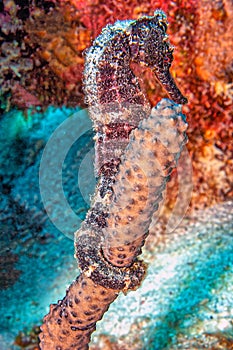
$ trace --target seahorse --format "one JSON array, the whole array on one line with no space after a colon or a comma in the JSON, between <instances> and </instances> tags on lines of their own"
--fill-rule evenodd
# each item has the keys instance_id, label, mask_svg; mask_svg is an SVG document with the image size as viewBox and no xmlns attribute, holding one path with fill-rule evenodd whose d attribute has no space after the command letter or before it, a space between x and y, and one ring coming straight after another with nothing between
<instances>
[{"instance_id":1,"label":"seahorse","mask_svg":"<svg viewBox=\"0 0 233 350\"><path fill-rule=\"evenodd\" d=\"M188 102L177 87L169 72L173 56L166 32L168 23L165 14L158 9L153 16L144 16L137 20L118 21L113 25L108 25L86 53L86 62L84 74L84 87L91 118L94 123L96 147L95 169L99 179L91 207L81 227L75 234L75 253L81 273L67 291L65 298L55 305L51 305L49 314L44 318L44 323L41 328L40 343L41 349L52 350L87 349L91 334L95 329L96 322L101 319L104 313L120 292L137 288L145 276L146 264L137 258L146 238L153 213L157 208L171 171L175 167L183 146L188 141L185 132L187 125L185 117L181 112L181 104ZM151 111L150 105L139 83L130 66L131 61L150 67L172 100L164 99Z\"/></svg>"},{"instance_id":2,"label":"seahorse","mask_svg":"<svg viewBox=\"0 0 233 350\"><path fill-rule=\"evenodd\" d=\"M91 48L87 50L85 59L84 82L84 88L90 116L93 121L96 134L95 139L95 168L99 181L91 209L87 215L84 230L95 225L96 232L101 226L101 231L110 231L104 227L110 227L109 216L109 204L113 199L115 191L113 186L117 172L118 173L122 155L129 142L129 137L133 129L138 128L139 122L149 117L151 110L151 106L141 88L139 80L135 75L130 65L133 62L151 68L159 82L165 89L172 100L179 104L185 104L187 100L177 87L169 71L173 58L173 48L170 44L166 33L168 24L165 13L158 9L153 16L144 16L137 20L118 21L114 24L104 28L101 34L94 42ZM117 266L129 266L133 259L117 258L111 257L111 263ZM136 245L139 253L145 235L137 236L138 241ZM128 249L120 247L121 252L117 254L122 257L136 244L132 244ZM105 242L104 255L109 259L110 255ZM132 257L137 254L134 250Z\"/></svg>"}]
</instances>

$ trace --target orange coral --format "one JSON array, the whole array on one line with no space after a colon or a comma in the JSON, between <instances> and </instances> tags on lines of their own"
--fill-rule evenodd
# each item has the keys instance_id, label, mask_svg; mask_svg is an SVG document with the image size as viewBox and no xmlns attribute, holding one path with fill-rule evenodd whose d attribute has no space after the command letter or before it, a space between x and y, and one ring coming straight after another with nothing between
<instances>
[{"instance_id":1,"label":"orange coral","mask_svg":"<svg viewBox=\"0 0 233 350\"><path fill-rule=\"evenodd\" d=\"M83 49L87 46L90 41L90 32L86 29L82 27L77 17L76 19L72 18L72 20L75 25L71 26L67 19L66 12L62 13L58 10L54 10L47 15L45 20L43 11L36 13L34 17L29 20L26 25L26 29L29 35L28 40L40 46L37 51L37 55L46 61L53 73L64 81L69 91L76 88L74 87L81 83L82 73L84 60L82 54ZM66 8L63 10L67 11Z\"/></svg>"}]
</instances>

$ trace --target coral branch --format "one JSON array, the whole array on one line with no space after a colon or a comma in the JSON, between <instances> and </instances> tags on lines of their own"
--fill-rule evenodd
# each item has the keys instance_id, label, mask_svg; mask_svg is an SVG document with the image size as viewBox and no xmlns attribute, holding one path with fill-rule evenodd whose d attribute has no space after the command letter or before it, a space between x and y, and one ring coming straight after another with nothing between
<instances>
[{"instance_id":1,"label":"coral branch","mask_svg":"<svg viewBox=\"0 0 233 350\"><path fill-rule=\"evenodd\" d=\"M113 188L113 200L109 207L109 215L107 221L107 227L103 229L105 238L103 246L104 255L106 259L116 266L129 266L139 253L149 229L153 213L157 210L164 190L170 174L175 167L183 146L187 139L185 133L187 126L185 122L185 117L181 112L181 107L168 100L163 99L153 110L150 117L142 121L137 129L133 130L130 136L130 142L123 155Z\"/></svg>"},{"instance_id":2,"label":"coral branch","mask_svg":"<svg viewBox=\"0 0 233 350\"><path fill-rule=\"evenodd\" d=\"M96 284L89 278L82 273L73 284L69 288L64 299L60 301L55 305L51 305L49 314L45 317L43 326L41 327L42 333L40 337L41 343L40 342L41 349L52 350L66 350L77 349L83 350L87 349L91 334L95 329L96 322L101 319L104 313L115 299L118 295L118 291L108 288L108 289Z\"/></svg>"}]
</instances>

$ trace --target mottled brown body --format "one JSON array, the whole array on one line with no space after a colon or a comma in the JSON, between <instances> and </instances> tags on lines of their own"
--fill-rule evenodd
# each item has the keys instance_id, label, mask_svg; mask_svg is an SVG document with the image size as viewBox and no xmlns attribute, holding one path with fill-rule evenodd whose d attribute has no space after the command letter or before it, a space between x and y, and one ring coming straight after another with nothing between
<instances>
[{"instance_id":1,"label":"mottled brown body","mask_svg":"<svg viewBox=\"0 0 233 350\"><path fill-rule=\"evenodd\" d=\"M139 79L135 75L130 66L131 62L151 68L160 83L174 102L181 104L186 103L187 99L183 96L177 87L169 71L173 58L173 47L169 44L166 32L168 24L165 14L158 9L153 16L145 16L137 20L118 21L113 25L108 25L94 42L92 47L87 51L86 56L84 75L84 86L91 119L93 120L96 133L96 162L95 164L97 176L104 175L103 169L105 164L110 164L112 160L119 163L119 159L128 143L129 132L138 126L140 120L148 117L150 113L150 106L146 97L141 88ZM128 134L122 131L123 129L128 130ZM113 170L113 178L116 172Z\"/></svg>"}]
</instances>

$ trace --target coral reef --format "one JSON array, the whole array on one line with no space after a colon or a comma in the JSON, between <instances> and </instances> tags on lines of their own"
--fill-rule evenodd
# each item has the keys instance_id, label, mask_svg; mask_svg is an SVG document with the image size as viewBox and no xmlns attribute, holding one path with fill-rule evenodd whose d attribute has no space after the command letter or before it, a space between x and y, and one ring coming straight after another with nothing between
<instances>
[{"instance_id":1,"label":"coral reef","mask_svg":"<svg viewBox=\"0 0 233 350\"><path fill-rule=\"evenodd\" d=\"M23 40L25 34L23 21L20 10L15 2L11 1L4 1L2 7L0 16L1 30L0 35L1 51L1 70L0 74L1 90L1 100L7 99L6 110L9 110L9 105L10 101L8 93L16 91L20 80L25 78L23 77L33 70L33 61L31 57L32 52L29 46ZM36 97L31 95L29 91L28 91L26 96L31 98L34 105L39 105L40 103ZM21 94L23 90L21 89Z\"/></svg>"},{"instance_id":2,"label":"coral reef","mask_svg":"<svg viewBox=\"0 0 233 350\"><path fill-rule=\"evenodd\" d=\"M81 90L82 74L84 62L82 55L83 50L87 47L90 40L90 35L89 31L85 29L80 21L80 16L71 19L67 9L65 8L62 10L55 9L45 16L43 12L37 13L27 21L25 28L28 34L28 41L39 47L36 51L36 56L39 61L45 62L39 77L38 72L34 72L31 81L40 79L41 84L35 91L43 97L43 103L48 104L70 105L73 106L82 105L83 94ZM59 90L59 96L56 95Z\"/></svg>"},{"instance_id":3,"label":"coral reef","mask_svg":"<svg viewBox=\"0 0 233 350\"><path fill-rule=\"evenodd\" d=\"M29 332L20 332L17 336L14 343L15 345L22 349L29 350L39 350L39 340L38 336L40 332L40 328L36 326Z\"/></svg>"},{"instance_id":4,"label":"coral reef","mask_svg":"<svg viewBox=\"0 0 233 350\"><path fill-rule=\"evenodd\" d=\"M1 250L0 263L1 270L0 273L0 288L2 289L6 289L10 287L19 277L21 272L13 267L18 260L18 256L17 255L12 253L9 249L5 249L5 251Z\"/></svg>"},{"instance_id":5,"label":"coral reef","mask_svg":"<svg viewBox=\"0 0 233 350\"><path fill-rule=\"evenodd\" d=\"M179 345L171 348L171 350L175 350L182 349L180 350L188 349L197 350L206 349L208 345L208 349L213 350L223 350L227 349L228 350L232 350L233 348L233 339L228 338L223 335L219 333L220 334L206 334L203 336L199 338L190 339L186 340L181 339Z\"/></svg>"},{"instance_id":6,"label":"coral reef","mask_svg":"<svg viewBox=\"0 0 233 350\"><path fill-rule=\"evenodd\" d=\"M191 17L188 24L183 16L177 20L183 31L183 36L179 39L177 34L172 35L175 44L181 44L181 38L189 43L188 50L179 50L175 59L174 69L183 81L183 88L189 98L189 105L184 110L190 116L188 137L190 141L188 147L191 153L193 162L194 187L192 203L192 207L200 207L209 206L232 197L232 145L231 140L233 113L232 64L232 35L233 31L232 22L233 7L231 1L211 1L200 0L196 9L196 17Z\"/></svg>"},{"instance_id":7,"label":"coral reef","mask_svg":"<svg viewBox=\"0 0 233 350\"><path fill-rule=\"evenodd\" d=\"M24 8L20 8L16 2L6 0L0 17L1 25L0 39L1 45L1 70L0 74L1 88L1 100L6 99L8 102L5 109L9 109L11 105L15 105L24 111L31 106L39 106L44 109L47 105L65 105L76 106L82 104L83 95L80 91L81 85L82 69L83 63L82 52L90 40L88 33L82 34L82 26L79 20L73 21L73 26L70 22L67 22L62 11L58 11L55 7L55 3L51 1L36 2L33 6L30 1L26 2ZM76 28L80 28L80 33Z\"/></svg>"}]
</instances>

